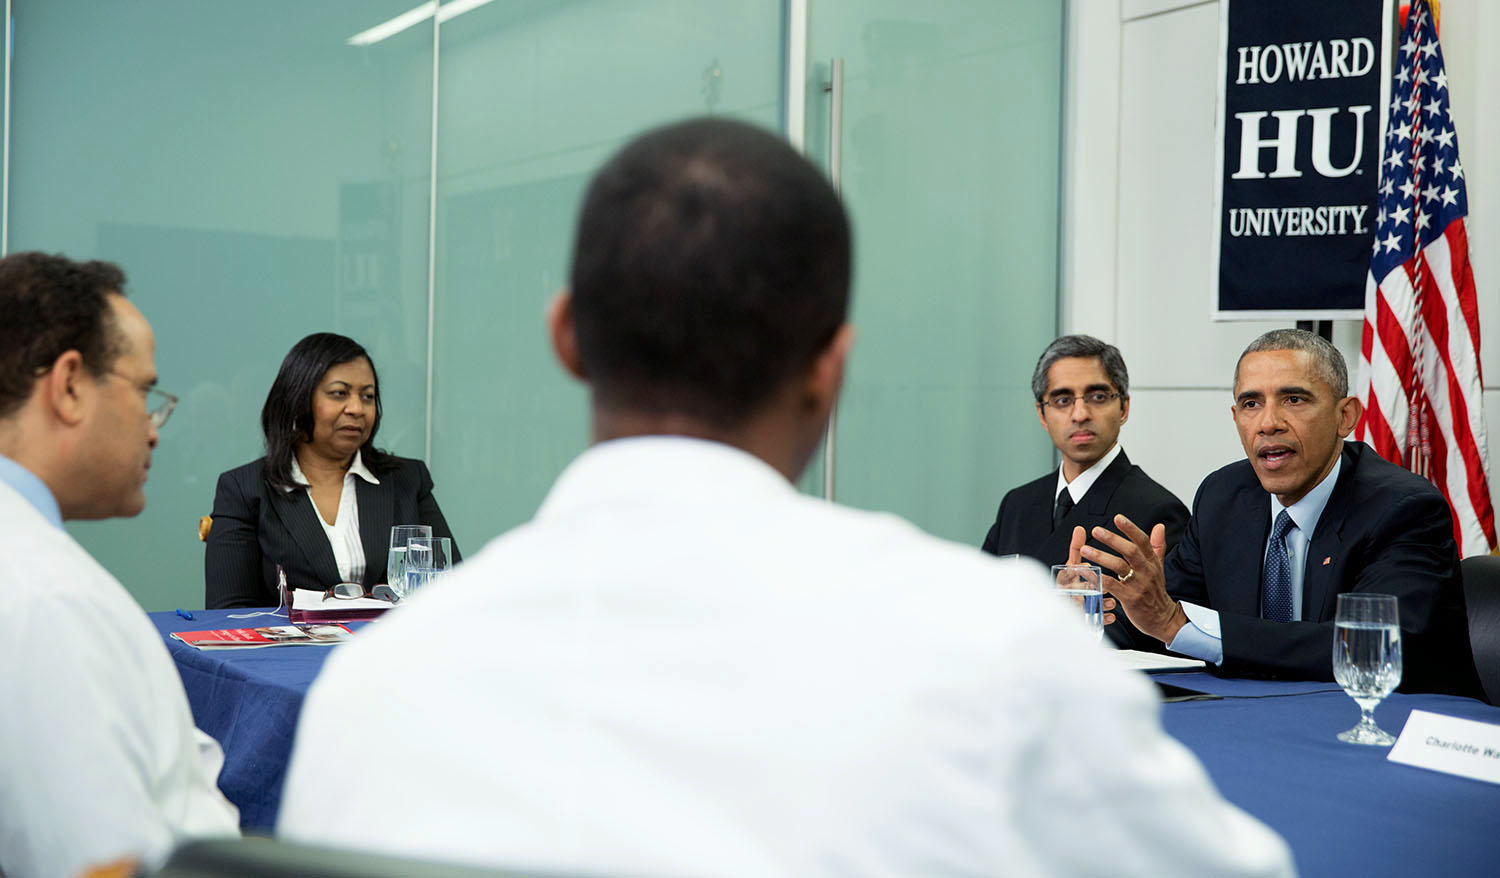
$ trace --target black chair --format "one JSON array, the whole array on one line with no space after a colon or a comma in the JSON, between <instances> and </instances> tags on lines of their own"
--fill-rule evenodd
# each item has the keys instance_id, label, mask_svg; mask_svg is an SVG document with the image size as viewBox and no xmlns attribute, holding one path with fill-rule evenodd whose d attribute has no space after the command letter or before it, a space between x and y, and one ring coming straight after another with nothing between
<instances>
[{"instance_id":1,"label":"black chair","mask_svg":"<svg viewBox=\"0 0 1500 878\"><path fill-rule=\"evenodd\" d=\"M1488 702L1493 705L1500 705L1500 556L1488 555L1467 557L1461 563L1470 638L1476 667Z\"/></svg>"},{"instance_id":2,"label":"black chair","mask_svg":"<svg viewBox=\"0 0 1500 878\"><path fill-rule=\"evenodd\" d=\"M412 875L427 878L561 878L554 873L479 868L284 842L265 838L247 838L190 842L177 849L159 871L149 874L157 878L219 878L223 876L246 876L250 878L302 878L309 875L330 878L405 878Z\"/></svg>"}]
</instances>

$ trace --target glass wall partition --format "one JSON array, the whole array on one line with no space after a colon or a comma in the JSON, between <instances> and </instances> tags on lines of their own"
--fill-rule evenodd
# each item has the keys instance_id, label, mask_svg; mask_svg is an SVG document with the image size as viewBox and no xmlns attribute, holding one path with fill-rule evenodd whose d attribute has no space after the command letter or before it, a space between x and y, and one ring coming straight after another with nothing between
<instances>
[{"instance_id":1,"label":"glass wall partition","mask_svg":"<svg viewBox=\"0 0 1500 878\"><path fill-rule=\"evenodd\" d=\"M338 331L364 343L377 363L387 408L379 441L400 455L423 454L432 50L431 21L369 47L350 46L349 38L410 8L411 0L268 0L248 5L173 0L121 3L98 0L15 0L9 251L36 249L120 262L128 274L127 293L154 325L161 388L182 397L154 455L144 513L133 519L69 525L69 530L150 609L202 606L204 574L196 521L211 511L217 474L261 455L260 408L283 355L298 338L313 331Z\"/></svg>"},{"instance_id":2,"label":"glass wall partition","mask_svg":"<svg viewBox=\"0 0 1500 878\"><path fill-rule=\"evenodd\" d=\"M119 261L130 276L128 292L156 327L161 388L183 397L154 456L146 511L136 519L70 525L70 530L151 610L202 605L202 553L195 522L210 511L217 474L261 455L258 413L282 356L300 336L325 329L351 335L369 348L380 371L385 408L380 444L400 455L430 458L440 500L466 553L531 516L558 472L588 443L585 393L554 364L543 329L543 308L563 284L583 185L605 157L638 131L680 117L720 113L784 131L790 2L665 0L447 2L437 8L403 0L206 4L182 0L14 0L9 246ZM882 0L820 0L809 5L805 135L814 160L828 162L827 59L846 58L843 182L856 233L855 323L860 332L840 413L836 479L840 501L897 512L945 536L977 542L1002 491L1050 466L1050 446L1036 424L1026 388L1030 365L1054 329L1062 14L1047 4L966 0L930 9ZM816 469L803 487L821 491Z\"/></svg>"},{"instance_id":3,"label":"glass wall partition","mask_svg":"<svg viewBox=\"0 0 1500 878\"><path fill-rule=\"evenodd\" d=\"M835 495L841 503L899 512L933 533L975 545L982 539L1004 492L1051 467L1052 447L1037 423L1028 383L1034 362L1056 330L1063 15L1060 6L1023 0L969 0L940 4L820 0L810 4L807 143L810 154L827 165L832 127L831 60L843 58L842 177L844 199L854 219L856 252L853 316L858 335L838 413L835 453Z\"/></svg>"},{"instance_id":4,"label":"glass wall partition","mask_svg":"<svg viewBox=\"0 0 1500 878\"><path fill-rule=\"evenodd\" d=\"M433 467L454 532L467 551L531 517L561 468L587 446L586 394L555 364L544 332L543 309L566 281L576 215L587 179L614 150L643 129L683 117L707 114L733 116L780 130L782 110L782 5L778 2L701 3L696 0L612 0L574 3L492 3L444 22L440 30L437 287L434 354Z\"/></svg>"}]
</instances>

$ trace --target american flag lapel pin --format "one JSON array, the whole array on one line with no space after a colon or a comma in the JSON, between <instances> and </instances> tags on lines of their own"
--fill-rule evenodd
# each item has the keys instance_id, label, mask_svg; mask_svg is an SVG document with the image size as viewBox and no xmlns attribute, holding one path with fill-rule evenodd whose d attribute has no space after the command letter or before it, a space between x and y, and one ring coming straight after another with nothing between
<instances>
[{"instance_id":1,"label":"american flag lapel pin","mask_svg":"<svg viewBox=\"0 0 1500 878\"><path fill-rule=\"evenodd\" d=\"M1331 556L1328 556L1323 559L1322 565L1327 566L1331 564Z\"/></svg>"}]
</instances>

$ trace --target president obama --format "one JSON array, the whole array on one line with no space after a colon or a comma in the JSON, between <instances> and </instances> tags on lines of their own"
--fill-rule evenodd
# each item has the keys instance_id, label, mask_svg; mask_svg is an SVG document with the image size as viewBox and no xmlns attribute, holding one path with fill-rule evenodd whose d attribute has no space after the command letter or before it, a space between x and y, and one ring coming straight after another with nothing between
<instances>
[{"instance_id":1,"label":"president obama","mask_svg":"<svg viewBox=\"0 0 1500 878\"><path fill-rule=\"evenodd\" d=\"M1401 690L1477 695L1480 691L1469 642L1463 591L1450 509L1428 481L1380 458L1368 445L1344 442L1357 423L1361 403L1348 395L1347 368L1337 348L1317 335L1300 330L1274 330L1259 337L1241 355L1235 372L1232 414L1247 458L1210 474L1199 488L1183 540L1167 555L1164 528L1155 526L1150 536L1123 515L1115 519L1124 536L1096 526L1090 534L1112 552L1084 545L1085 531L1076 527L1072 540L1078 554L1114 574L1105 584L1135 628L1139 647L1171 650L1205 660L1225 675L1332 680L1332 645L1336 596L1348 592L1396 595L1398 600L1405 668Z\"/></svg>"}]
</instances>

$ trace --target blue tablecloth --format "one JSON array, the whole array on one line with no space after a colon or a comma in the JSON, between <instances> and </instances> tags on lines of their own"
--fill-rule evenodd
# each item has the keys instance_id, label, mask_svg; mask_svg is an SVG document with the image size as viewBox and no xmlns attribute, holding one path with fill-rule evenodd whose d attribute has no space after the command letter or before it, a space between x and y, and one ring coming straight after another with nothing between
<instances>
[{"instance_id":1,"label":"blue tablecloth","mask_svg":"<svg viewBox=\"0 0 1500 878\"><path fill-rule=\"evenodd\" d=\"M1290 843L1301 875L1500 875L1500 786L1429 771L1387 761L1389 749L1345 744L1335 736L1356 723L1360 709L1332 683L1290 683L1216 678L1203 672L1162 676L1170 684L1226 696L1223 700L1164 704L1163 721L1166 730L1196 752L1225 797L1277 830ZM1500 725L1500 709L1472 699L1433 695L1394 695L1377 707L1375 720L1385 731L1398 735L1414 708Z\"/></svg>"},{"instance_id":2,"label":"blue tablecloth","mask_svg":"<svg viewBox=\"0 0 1500 878\"><path fill-rule=\"evenodd\" d=\"M1224 696L1223 700L1164 704L1164 727L1197 754L1225 797L1272 826L1289 841L1303 876L1384 875L1484 875L1500 873L1500 787L1387 762L1387 749L1342 744L1334 736L1359 719L1356 704L1332 684L1220 679L1204 673L1173 673L1160 678L1181 687ZM244 829L267 833L274 825L297 718L305 692L333 648L304 646L201 652L168 638L198 725L221 742L226 760L219 786L240 809ZM1375 715L1382 728L1397 734L1413 708L1500 724L1500 710L1470 699L1430 695L1395 695L1382 704ZM277 624L275 619L232 620L228 611L197 611L192 622L166 612L151 615L165 637L169 632Z\"/></svg>"},{"instance_id":3,"label":"blue tablecloth","mask_svg":"<svg viewBox=\"0 0 1500 878\"><path fill-rule=\"evenodd\" d=\"M229 618L252 610L196 611L191 621L172 613L152 613L151 618L163 635L180 672L196 724L221 743L226 759L218 781L222 791L240 810L241 826L246 832L269 833L274 827L297 721L305 693L334 646L295 646L209 651L192 648L168 636L173 632L258 627L289 624L286 620L265 616L248 619Z\"/></svg>"}]
</instances>

